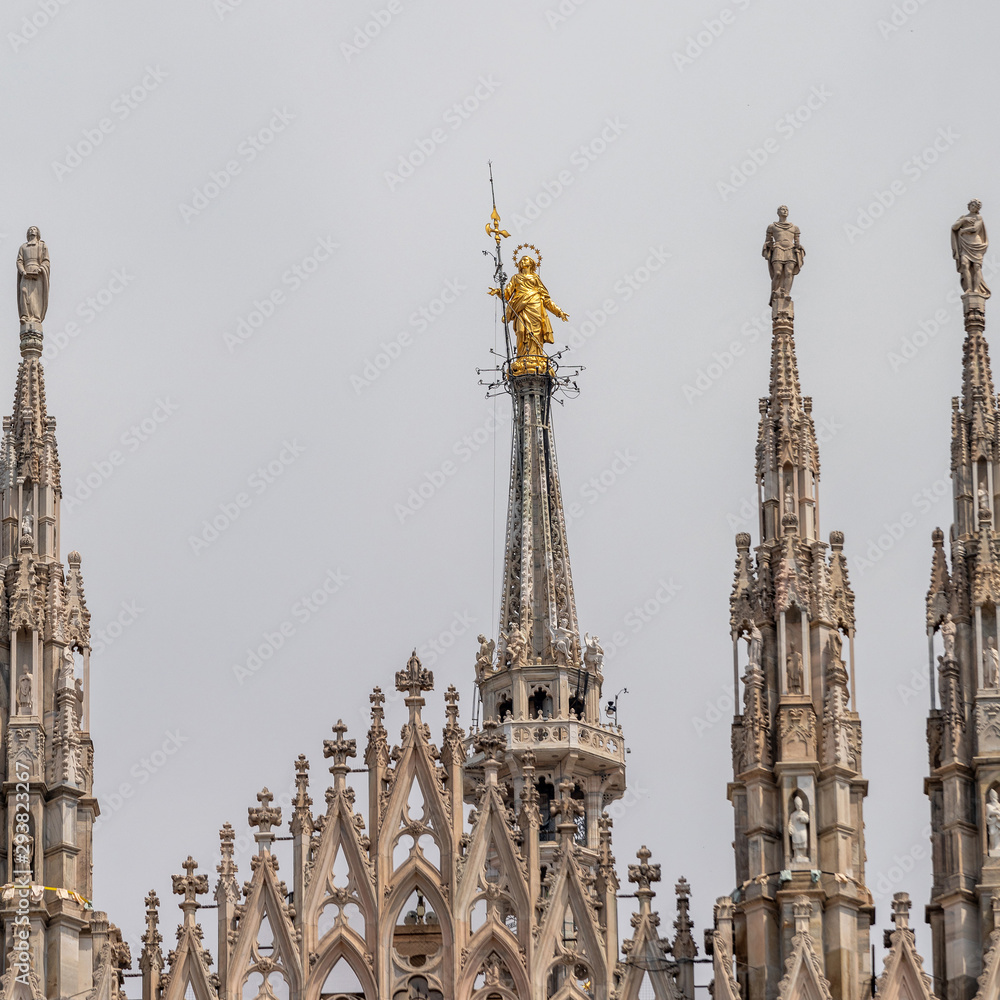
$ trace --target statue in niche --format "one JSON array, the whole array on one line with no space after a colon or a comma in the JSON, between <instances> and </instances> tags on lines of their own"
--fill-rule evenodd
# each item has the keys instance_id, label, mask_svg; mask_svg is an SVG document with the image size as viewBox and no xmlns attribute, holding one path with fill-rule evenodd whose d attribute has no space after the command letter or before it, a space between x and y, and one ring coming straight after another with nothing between
<instances>
[{"instance_id":1,"label":"statue in niche","mask_svg":"<svg viewBox=\"0 0 1000 1000\"><path fill-rule=\"evenodd\" d=\"M524 666L527 661L527 639L519 624L515 623L509 634L504 633L506 655L509 661L510 666Z\"/></svg>"},{"instance_id":2,"label":"statue in niche","mask_svg":"<svg viewBox=\"0 0 1000 1000\"><path fill-rule=\"evenodd\" d=\"M794 863L809 863L809 815L803 808L803 803L800 795L795 795L793 802L794 809L789 818L789 830Z\"/></svg>"},{"instance_id":3,"label":"statue in niche","mask_svg":"<svg viewBox=\"0 0 1000 1000\"><path fill-rule=\"evenodd\" d=\"M21 674L18 684L17 695L18 714L31 715L33 700L32 693L32 675L30 671L26 671Z\"/></svg>"},{"instance_id":4,"label":"statue in niche","mask_svg":"<svg viewBox=\"0 0 1000 1000\"><path fill-rule=\"evenodd\" d=\"M997 688L1000 680L1000 652L997 648L995 639L991 635L987 640L987 647L983 652L983 683L985 688Z\"/></svg>"},{"instance_id":5,"label":"statue in niche","mask_svg":"<svg viewBox=\"0 0 1000 1000\"><path fill-rule=\"evenodd\" d=\"M955 657L955 643L957 628L949 612L945 617L940 626L944 648L943 660L953 660Z\"/></svg>"},{"instance_id":6,"label":"statue in niche","mask_svg":"<svg viewBox=\"0 0 1000 1000\"><path fill-rule=\"evenodd\" d=\"M968 213L957 220L951 228L951 250L959 273L963 292L976 294L988 298L991 294L983 279L982 272L983 260L989 245L985 224L980 214L982 203L975 199L968 203Z\"/></svg>"},{"instance_id":7,"label":"statue in niche","mask_svg":"<svg viewBox=\"0 0 1000 1000\"><path fill-rule=\"evenodd\" d=\"M798 227L788 222L788 207L782 204L777 210L778 220L767 227L762 254L767 260L772 284L769 304L773 306L776 299L789 299L794 276L798 274L804 262L805 250L800 244L800 231Z\"/></svg>"},{"instance_id":8,"label":"statue in niche","mask_svg":"<svg viewBox=\"0 0 1000 1000\"><path fill-rule=\"evenodd\" d=\"M50 263L46 245L40 238L40 233L38 227L32 226L27 231L27 241L19 249L17 259L17 287L18 309L22 333L41 331L48 304Z\"/></svg>"},{"instance_id":9,"label":"statue in niche","mask_svg":"<svg viewBox=\"0 0 1000 1000\"><path fill-rule=\"evenodd\" d=\"M843 645L843 641L839 632L835 631L830 634L828 641L828 648L830 661L839 663L843 665L842 653Z\"/></svg>"},{"instance_id":10,"label":"statue in niche","mask_svg":"<svg viewBox=\"0 0 1000 1000\"><path fill-rule=\"evenodd\" d=\"M495 643L493 640L487 641L485 635L481 634L477 638L480 644L480 648L476 658L476 668L477 674L480 678L492 670L493 658L495 647Z\"/></svg>"},{"instance_id":11,"label":"statue in niche","mask_svg":"<svg viewBox=\"0 0 1000 1000\"><path fill-rule=\"evenodd\" d=\"M34 518L30 511L26 510L22 518L21 527L22 536L33 537L33 530Z\"/></svg>"},{"instance_id":12,"label":"statue in niche","mask_svg":"<svg viewBox=\"0 0 1000 1000\"><path fill-rule=\"evenodd\" d=\"M749 636L747 637L748 647L749 669L760 669L762 660L762 644L763 646L762 634L756 623L751 623Z\"/></svg>"},{"instance_id":13,"label":"statue in niche","mask_svg":"<svg viewBox=\"0 0 1000 1000\"><path fill-rule=\"evenodd\" d=\"M789 514L793 514L795 505L794 500L794 496L791 485L787 485L784 496L784 513Z\"/></svg>"},{"instance_id":14,"label":"statue in niche","mask_svg":"<svg viewBox=\"0 0 1000 1000\"><path fill-rule=\"evenodd\" d=\"M556 626L550 626L550 635L553 652L556 663L565 665L569 663L572 654L574 633L568 626L568 619L563 615Z\"/></svg>"},{"instance_id":15,"label":"statue in niche","mask_svg":"<svg viewBox=\"0 0 1000 1000\"><path fill-rule=\"evenodd\" d=\"M584 662L588 670L594 673L599 673L603 663L604 650L599 641L599 637L595 635L591 637L589 633L585 633L585 643Z\"/></svg>"},{"instance_id":16,"label":"statue in niche","mask_svg":"<svg viewBox=\"0 0 1000 1000\"><path fill-rule=\"evenodd\" d=\"M978 504L979 510L989 512L989 498L987 489L982 485L980 485L977 492L978 498Z\"/></svg>"},{"instance_id":17,"label":"statue in niche","mask_svg":"<svg viewBox=\"0 0 1000 1000\"><path fill-rule=\"evenodd\" d=\"M988 857L1000 857L1000 802L996 788L991 788L988 793L985 809L985 815L987 830L987 839Z\"/></svg>"},{"instance_id":18,"label":"statue in niche","mask_svg":"<svg viewBox=\"0 0 1000 1000\"><path fill-rule=\"evenodd\" d=\"M803 658L801 653L793 648L787 655L786 660L787 679L788 691L792 694L801 694L803 691Z\"/></svg>"},{"instance_id":19,"label":"statue in niche","mask_svg":"<svg viewBox=\"0 0 1000 1000\"><path fill-rule=\"evenodd\" d=\"M75 671L75 663L72 648L68 646L63 649L63 662L58 674L57 689L70 688L74 687Z\"/></svg>"}]
</instances>

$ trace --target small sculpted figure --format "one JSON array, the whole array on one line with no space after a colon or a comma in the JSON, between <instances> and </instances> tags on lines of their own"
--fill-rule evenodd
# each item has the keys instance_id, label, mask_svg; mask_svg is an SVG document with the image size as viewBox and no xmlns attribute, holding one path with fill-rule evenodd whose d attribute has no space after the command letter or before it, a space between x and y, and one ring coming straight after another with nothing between
<instances>
[{"instance_id":1,"label":"small sculpted figure","mask_svg":"<svg viewBox=\"0 0 1000 1000\"><path fill-rule=\"evenodd\" d=\"M568 620L564 617L560 617L558 626L550 626L550 635L554 657L557 663L564 664L568 663L572 654L573 642L573 632L568 626Z\"/></svg>"},{"instance_id":2,"label":"small sculpted figure","mask_svg":"<svg viewBox=\"0 0 1000 1000\"><path fill-rule=\"evenodd\" d=\"M802 799L797 794L793 800L794 810L789 818L789 828L793 858L794 863L809 863L809 856L808 841L809 815L803 808Z\"/></svg>"},{"instance_id":3,"label":"small sculpted figure","mask_svg":"<svg viewBox=\"0 0 1000 1000\"><path fill-rule=\"evenodd\" d=\"M519 624L515 624L510 633L505 636L506 642L506 653L510 666L524 666L527 661L527 639Z\"/></svg>"},{"instance_id":4,"label":"small sculpted figure","mask_svg":"<svg viewBox=\"0 0 1000 1000\"><path fill-rule=\"evenodd\" d=\"M983 203L975 199L968 203L968 213L957 220L951 228L951 249L959 273L963 292L978 294L988 299L991 293L983 280L982 271L983 260L989 245L984 221L979 213Z\"/></svg>"},{"instance_id":5,"label":"small sculpted figure","mask_svg":"<svg viewBox=\"0 0 1000 1000\"><path fill-rule=\"evenodd\" d=\"M603 661L604 651L599 641L599 637L595 635L591 637L589 633L585 633L585 644L584 661L588 670L595 673L600 672Z\"/></svg>"},{"instance_id":6,"label":"small sculpted figure","mask_svg":"<svg viewBox=\"0 0 1000 1000\"><path fill-rule=\"evenodd\" d=\"M32 676L30 672L22 673L18 683L17 701L19 714L30 715L32 710Z\"/></svg>"},{"instance_id":7,"label":"small sculpted figure","mask_svg":"<svg viewBox=\"0 0 1000 1000\"><path fill-rule=\"evenodd\" d=\"M751 624L749 636L747 640L749 649L748 653L749 659L749 668L761 668L762 654L762 633L755 622Z\"/></svg>"},{"instance_id":8,"label":"small sculpted figure","mask_svg":"<svg viewBox=\"0 0 1000 1000\"><path fill-rule=\"evenodd\" d=\"M985 688L997 688L1000 677L1000 652L997 648L995 639L991 636L987 641L987 646L983 652L983 682Z\"/></svg>"},{"instance_id":9,"label":"small sculpted figure","mask_svg":"<svg viewBox=\"0 0 1000 1000\"><path fill-rule=\"evenodd\" d=\"M988 856L993 857L1000 857L1000 802L996 788L991 788L988 794L985 809L985 815L987 828Z\"/></svg>"},{"instance_id":10,"label":"small sculpted figure","mask_svg":"<svg viewBox=\"0 0 1000 1000\"><path fill-rule=\"evenodd\" d=\"M786 659L788 692L795 694L801 694L803 689L803 661L802 654L798 651L794 649L788 653Z\"/></svg>"},{"instance_id":11,"label":"small sculpted figure","mask_svg":"<svg viewBox=\"0 0 1000 1000\"><path fill-rule=\"evenodd\" d=\"M783 205L777 209L778 220L770 224L767 229L762 254L767 260L771 279L771 297L768 304L774 305L775 298L789 298L794 276L798 274L803 264L805 252L799 241L800 231L798 227L788 222L788 207Z\"/></svg>"},{"instance_id":12,"label":"small sculpted figure","mask_svg":"<svg viewBox=\"0 0 1000 1000\"><path fill-rule=\"evenodd\" d=\"M495 643L493 640L487 641L485 635L479 634L478 639L480 647L476 660L476 666L477 674L481 677L492 670L493 656L495 648Z\"/></svg>"},{"instance_id":13,"label":"small sculpted figure","mask_svg":"<svg viewBox=\"0 0 1000 1000\"><path fill-rule=\"evenodd\" d=\"M940 626L944 648L944 660L950 660L955 658L955 643L957 628L949 612L945 617Z\"/></svg>"},{"instance_id":14,"label":"small sculpted figure","mask_svg":"<svg viewBox=\"0 0 1000 1000\"><path fill-rule=\"evenodd\" d=\"M32 226L27 230L27 240L19 249L17 259L17 295L21 332L41 331L41 326L47 311L48 300L50 263L46 245L40 238L40 233L38 227Z\"/></svg>"}]
</instances>

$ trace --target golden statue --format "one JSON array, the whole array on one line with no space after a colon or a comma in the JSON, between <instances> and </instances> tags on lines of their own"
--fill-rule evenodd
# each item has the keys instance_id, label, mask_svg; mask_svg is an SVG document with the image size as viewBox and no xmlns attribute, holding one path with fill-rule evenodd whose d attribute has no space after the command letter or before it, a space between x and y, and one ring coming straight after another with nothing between
<instances>
[{"instance_id":1,"label":"golden statue","mask_svg":"<svg viewBox=\"0 0 1000 1000\"><path fill-rule=\"evenodd\" d=\"M516 359L511 364L510 374L515 375L547 373L551 371L550 363L542 348L545 343L553 343L553 331L546 312L554 314L566 322L570 316L553 303L545 286L537 272L542 258L534 246L538 261L526 253L517 262L518 269L504 289L505 305L508 317L513 323L517 341ZM500 296L502 290L490 287L489 294ZM515 249L515 257L521 248Z\"/></svg>"}]
</instances>

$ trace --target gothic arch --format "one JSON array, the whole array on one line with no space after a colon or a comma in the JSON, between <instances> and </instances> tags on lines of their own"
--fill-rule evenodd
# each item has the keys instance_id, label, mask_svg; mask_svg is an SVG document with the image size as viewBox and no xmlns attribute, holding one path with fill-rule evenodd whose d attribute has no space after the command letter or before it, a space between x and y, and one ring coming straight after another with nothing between
<instances>
[{"instance_id":1,"label":"gothic arch","mask_svg":"<svg viewBox=\"0 0 1000 1000\"><path fill-rule=\"evenodd\" d=\"M517 941L510 932L505 929L485 927L474 939L456 985L455 997L472 997L476 1000L487 997L492 992L497 992L506 1000L531 1000L531 984L520 955ZM506 965L515 982L515 993L504 987L490 986L473 993L474 982L484 961L488 958L491 952L496 952Z\"/></svg>"},{"instance_id":2,"label":"gothic arch","mask_svg":"<svg viewBox=\"0 0 1000 1000\"><path fill-rule=\"evenodd\" d=\"M365 994L366 1000L378 1000L378 988L374 973L365 958L365 953L357 948L357 943L350 940L348 935L335 931L337 937L323 951L310 971L305 989L302 995L302 1000L319 1000L323 984L338 961L345 961L357 977ZM359 939L360 935L353 935Z\"/></svg>"}]
</instances>

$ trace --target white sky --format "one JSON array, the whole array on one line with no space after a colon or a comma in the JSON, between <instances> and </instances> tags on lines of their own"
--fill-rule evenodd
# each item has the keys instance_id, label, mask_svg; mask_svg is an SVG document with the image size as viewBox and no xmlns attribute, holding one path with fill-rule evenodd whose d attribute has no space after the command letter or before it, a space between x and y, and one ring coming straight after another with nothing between
<instances>
[{"instance_id":1,"label":"white sky","mask_svg":"<svg viewBox=\"0 0 1000 1000\"><path fill-rule=\"evenodd\" d=\"M822 436L821 530L844 529L858 603L858 698L864 724L868 879L877 896L879 947L892 890L911 892L921 950L930 957L921 911L929 896L924 605L934 525L950 525L949 401L960 385L961 324L947 231L973 195L998 225L996 97L1000 8L959 0L775 4L757 0L619 4L549 0L494 5L398 0L363 50L351 41L385 0L314 2L7 0L1 15L0 256L11 270L1 367L12 393L17 359L14 258L28 224L38 224L52 256L51 304L45 323L49 410L57 417L66 498L117 449L126 459L79 504L64 503L64 551L80 549L96 635L132 603L142 610L93 661L93 730L104 815L96 842L95 903L123 928L137 958L145 892L154 885L170 911L169 877L188 853L214 869L221 823L243 824L258 789L287 790L298 752L313 760L313 799L323 802L322 741L340 716L363 743L370 686L389 687L413 646L464 629L448 651L423 658L437 679L425 716L439 737L444 688L457 684L468 724L477 632L494 634L509 449L505 403L486 402L475 368L488 367L496 333L484 228L490 209L486 161L492 157L502 220L515 238L539 245L552 298L572 315L556 336L576 342L583 394L556 414L564 498L581 509L569 530L581 626L605 639L606 697L621 688L632 794L614 826L621 871L643 842L662 865L661 912L672 920L674 880L688 876L698 929L709 924L713 899L733 889L728 608L736 530L756 530L753 460L759 397L767 391L769 337L746 325L767 313L768 277L759 249L777 204L787 202L808 254L795 286L799 370ZM233 669L285 621L295 631L262 669L239 684ZM450 459L457 470L420 510L401 523L395 506ZM190 539L243 492L251 500L212 543L194 553ZM292 610L333 571L349 578L307 621ZM915 522L866 571L857 561L905 514ZM941 329L901 365L891 356L942 308ZM238 323L275 292L274 313L234 347ZM357 380L403 332L405 345L369 385ZM868 228L848 230L881 191L894 201ZM644 623L631 610L655 599L664 581L678 592ZM281 476L258 492L248 480L285 450ZM621 454L629 463L604 494L588 488ZM153 774L142 764L171 734L182 742ZM390 176L420 147L434 149L406 178ZM23 18L45 22L45 4L57 12L27 41ZM157 426L144 442L128 435L147 417ZM389 733L404 721L401 702L389 703ZM708 374L735 341L745 353ZM581 327L609 299L615 314Z\"/></svg>"}]
</instances>

